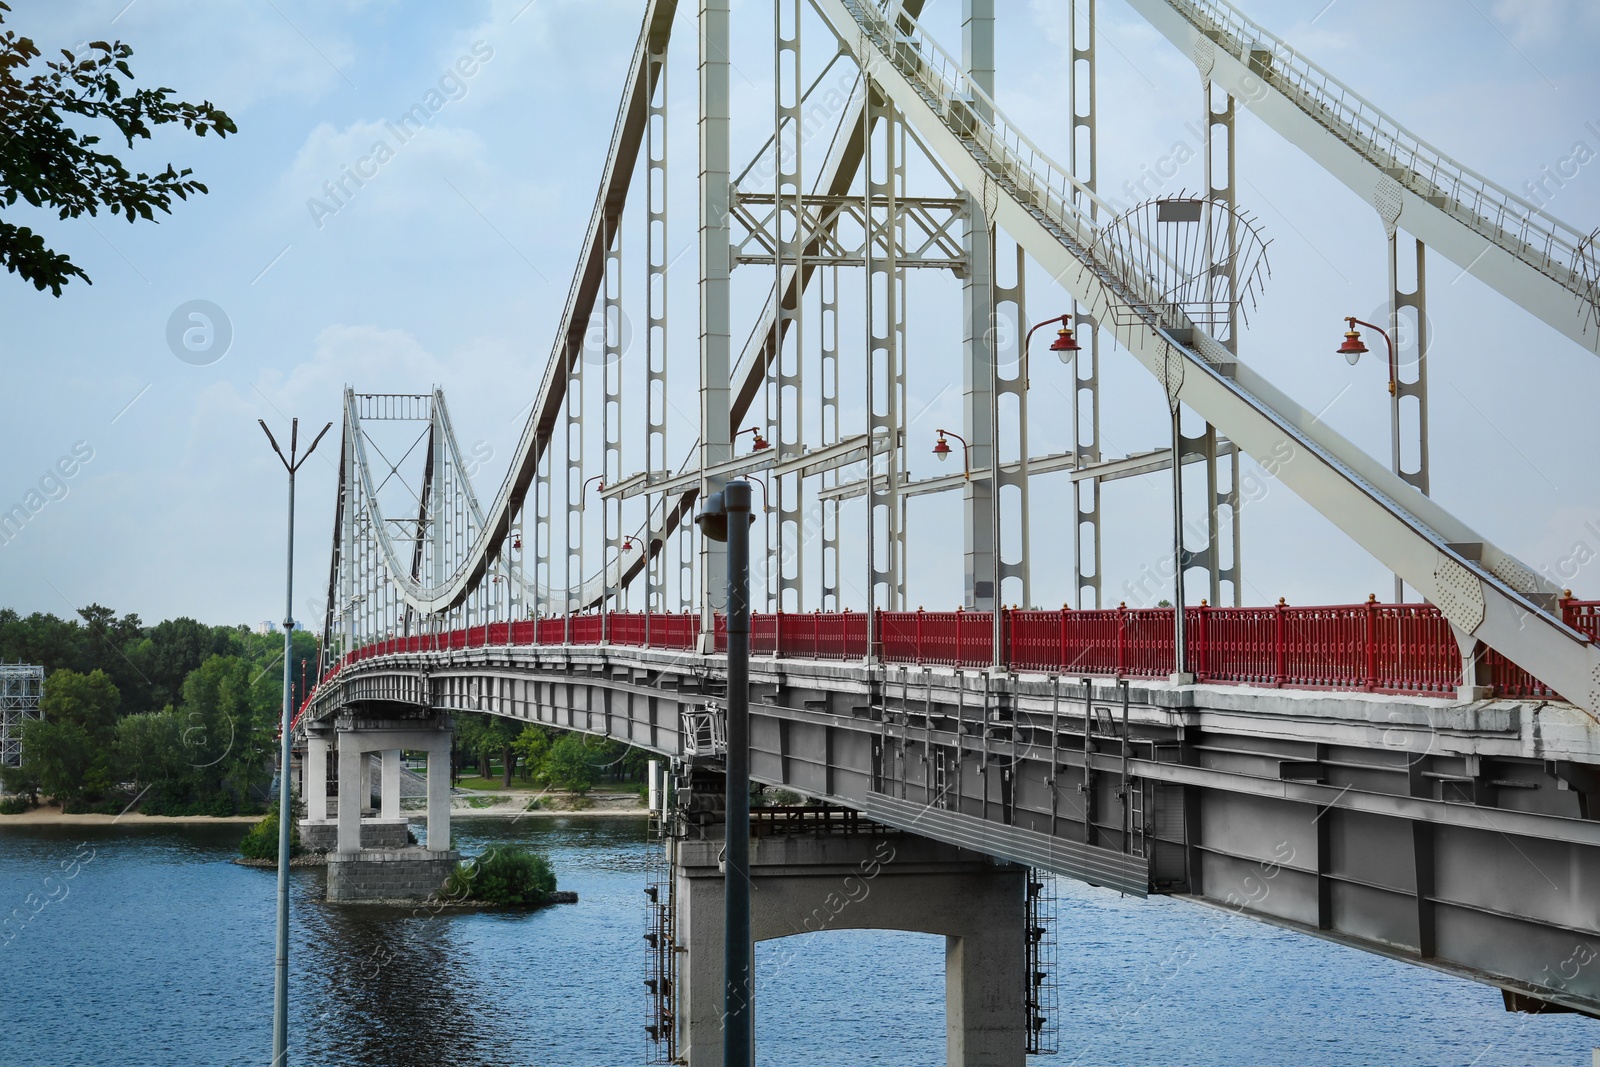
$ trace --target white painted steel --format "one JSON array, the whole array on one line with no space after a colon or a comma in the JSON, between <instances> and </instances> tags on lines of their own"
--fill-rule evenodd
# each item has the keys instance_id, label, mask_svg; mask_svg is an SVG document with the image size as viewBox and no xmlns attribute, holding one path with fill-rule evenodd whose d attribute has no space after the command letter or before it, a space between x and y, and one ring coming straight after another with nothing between
<instances>
[{"instance_id":1,"label":"white painted steel","mask_svg":"<svg viewBox=\"0 0 1600 1067\"><path fill-rule=\"evenodd\" d=\"M1188 56L1204 56L1211 65L1210 75L1270 126L1365 200L1373 201L1380 189L1399 198L1399 217L1407 231L1584 348L1600 354L1596 250L1583 233L1437 150L1224 0L1128 0L1131 7Z\"/></svg>"},{"instance_id":2,"label":"white painted steel","mask_svg":"<svg viewBox=\"0 0 1600 1067\"><path fill-rule=\"evenodd\" d=\"M1600 649L1549 613L1557 590L1522 563L1492 545L1431 499L1423 497L1243 363L1215 366L1188 349L1171 332L1180 322L1162 323L1147 311L1144 325L1112 327L1115 338L1178 396L1326 517L1431 600L1451 566L1465 570L1477 582L1485 604L1483 620L1467 630L1592 713L1600 710ZM1091 255L1095 225L1076 207L1072 193L1078 183L1014 127L952 59L917 26L910 34L889 25L880 9L859 0L816 0L815 6L951 172L970 189L998 189L995 218L1067 290L1107 321L1110 308L1153 303L1133 278L1121 276ZM993 121L980 120L972 101L982 101Z\"/></svg>"}]
</instances>

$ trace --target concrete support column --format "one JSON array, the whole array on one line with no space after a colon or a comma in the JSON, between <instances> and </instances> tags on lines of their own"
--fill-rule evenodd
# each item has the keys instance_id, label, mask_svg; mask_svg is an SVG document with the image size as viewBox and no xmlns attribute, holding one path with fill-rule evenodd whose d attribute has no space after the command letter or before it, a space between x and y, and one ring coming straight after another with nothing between
<instances>
[{"instance_id":1,"label":"concrete support column","mask_svg":"<svg viewBox=\"0 0 1600 1067\"><path fill-rule=\"evenodd\" d=\"M306 819L313 821L323 821L327 819L327 760L329 741L326 737L313 734L308 736L304 767L304 779L302 793L306 806Z\"/></svg>"},{"instance_id":2,"label":"concrete support column","mask_svg":"<svg viewBox=\"0 0 1600 1067\"><path fill-rule=\"evenodd\" d=\"M446 852L450 850L451 777L450 773L451 735L450 731L443 731L427 752L427 849L432 852Z\"/></svg>"},{"instance_id":3,"label":"concrete support column","mask_svg":"<svg viewBox=\"0 0 1600 1067\"><path fill-rule=\"evenodd\" d=\"M400 776L402 751L398 749L382 751L380 795L380 818L384 820L400 820Z\"/></svg>"},{"instance_id":4,"label":"concrete support column","mask_svg":"<svg viewBox=\"0 0 1600 1067\"><path fill-rule=\"evenodd\" d=\"M941 934L946 936L946 1030L948 1067L1024 1067L1026 1056L1026 870L911 834L758 837L751 842L752 932L756 941L834 929L886 929ZM681 951L678 978L679 1048L690 1067L720 1067L722 1060L723 875L718 865L721 839L673 842L676 947Z\"/></svg>"},{"instance_id":5,"label":"concrete support column","mask_svg":"<svg viewBox=\"0 0 1600 1067\"><path fill-rule=\"evenodd\" d=\"M1025 994L1026 957L1024 931L1018 929L1021 903L1011 900L1012 893L996 894L995 887L983 886L972 902L969 931L963 936L946 936L946 1028L948 1065L1022 1065L1026 1058L1025 1012L1022 999Z\"/></svg>"},{"instance_id":6,"label":"concrete support column","mask_svg":"<svg viewBox=\"0 0 1600 1067\"><path fill-rule=\"evenodd\" d=\"M366 784L364 770L366 763L365 754L360 750L361 739L359 735L346 731L338 734L339 772L339 789L337 851L341 853L355 853L361 849L361 816L363 789Z\"/></svg>"}]
</instances>

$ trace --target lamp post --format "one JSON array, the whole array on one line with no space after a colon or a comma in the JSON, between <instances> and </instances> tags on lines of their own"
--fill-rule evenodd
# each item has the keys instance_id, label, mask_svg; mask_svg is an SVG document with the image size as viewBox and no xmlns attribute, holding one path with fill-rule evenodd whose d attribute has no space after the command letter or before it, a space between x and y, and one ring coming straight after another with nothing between
<instances>
[{"instance_id":1,"label":"lamp post","mask_svg":"<svg viewBox=\"0 0 1600 1067\"><path fill-rule=\"evenodd\" d=\"M963 457L964 479L970 480L971 473L969 455L970 449L964 438L954 432L943 429L936 429L938 436L932 452L940 462L946 461L953 451L945 438L952 437L961 443Z\"/></svg>"},{"instance_id":2,"label":"lamp post","mask_svg":"<svg viewBox=\"0 0 1600 1067\"><path fill-rule=\"evenodd\" d=\"M280 1067L287 1062L288 962L288 881L291 817L291 705L293 617L292 599L294 522L295 474L331 427L331 421L320 431L303 456L297 456L298 418L291 421L291 451L286 458L264 420L257 420L288 473L287 558L284 627L284 663L279 786L279 836L274 1014L273 1027L273 1066Z\"/></svg>"},{"instance_id":3,"label":"lamp post","mask_svg":"<svg viewBox=\"0 0 1600 1067\"><path fill-rule=\"evenodd\" d=\"M1349 364L1355 366L1361 356L1369 351L1356 327L1360 326L1377 332L1387 342L1391 427L1391 470L1399 477L1404 478L1401 466L1401 437L1398 382L1398 365L1394 343L1389 333L1380 326L1346 315L1347 327L1343 342L1336 348L1336 353L1344 356ZM1397 573L1394 577L1395 603L1403 603L1404 583Z\"/></svg>"},{"instance_id":4,"label":"lamp post","mask_svg":"<svg viewBox=\"0 0 1600 1067\"><path fill-rule=\"evenodd\" d=\"M750 770L748 692L749 636L749 529L753 519L749 482L735 479L710 496L696 521L707 539L727 543L727 671L725 781L725 836L724 1021L724 1067L752 1067L754 1056L753 1005L753 946L751 935L749 860L749 792Z\"/></svg>"},{"instance_id":5,"label":"lamp post","mask_svg":"<svg viewBox=\"0 0 1600 1067\"><path fill-rule=\"evenodd\" d=\"M753 436L751 452L760 452L772 448L771 443L762 434L759 427L751 427L734 433L733 438L749 434Z\"/></svg>"},{"instance_id":6,"label":"lamp post","mask_svg":"<svg viewBox=\"0 0 1600 1067\"><path fill-rule=\"evenodd\" d=\"M1049 350L1057 353L1063 363L1069 363L1081 347L1075 340L1070 324L1072 316L1064 314L1043 321L1031 327L1025 337L1021 351L1022 365L1022 374L1025 389L1031 387L1031 380L1029 374L1029 344L1034 333L1043 327L1059 323L1058 335L1052 342Z\"/></svg>"}]
</instances>

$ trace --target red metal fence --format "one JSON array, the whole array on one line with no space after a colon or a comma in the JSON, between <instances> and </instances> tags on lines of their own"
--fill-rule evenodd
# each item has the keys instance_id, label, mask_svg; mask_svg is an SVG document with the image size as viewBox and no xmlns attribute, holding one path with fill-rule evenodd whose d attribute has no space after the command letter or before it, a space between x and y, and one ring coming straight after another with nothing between
<instances>
[{"instance_id":1,"label":"red metal fence","mask_svg":"<svg viewBox=\"0 0 1600 1067\"><path fill-rule=\"evenodd\" d=\"M1319 607L1187 608L1185 618L1190 670L1203 682L1420 695L1453 695L1462 678L1461 653L1449 624L1435 606L1369 603ZM1164 677L1174 669L1174 609L1120 609L1105 610L1001 610L999 664L1015 670L1118 677ZM609 644L690 651L697 647L701 621L696 614L619 612L481 625L440 634L389 638L348 653L327 677L347 664L378 656L513 645ZM995 619L990 612L877 612L877 657L886 662L980 668L995 664ZM867 658L869 638L867 614L847 612L752 615L751 648L755 655L838 660ZM1553 698L1553 691L1492 649L1485 659L1489 680L1497 696ZM1563 600L1560 606L1565 623L1592 639L1600 639L1600 601ZM716 617L714 635L716 650L726 650L726 618Z\"/></svg>"}]
</instances>

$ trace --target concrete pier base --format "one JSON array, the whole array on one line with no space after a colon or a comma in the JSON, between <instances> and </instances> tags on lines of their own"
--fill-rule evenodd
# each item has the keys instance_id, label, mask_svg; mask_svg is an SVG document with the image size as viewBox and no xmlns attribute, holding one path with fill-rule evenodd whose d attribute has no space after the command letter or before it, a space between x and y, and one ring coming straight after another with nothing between
<instances>
[{"instance_id":1,"label":"concrete pier base","mask_svg":"<svg viewBox=\"0 0 1600 1067\"><path fill-rule=\"evenodd\" d=\"M373 903L412 903L426 900L440 890L461 857L456 851L436 852L424 848L364 849L351 853L337 852L328 855L327 888L329 901Z\"/></svg>"},{"instance_id":2,"label":"concrete pier base","mask_svg":"<svg viewBox=\"0 0 1600 1067\"><path fill-rule=\"evenodd\" d=\"M333 730L337 743L340 803L330 819L325 777L307 774L307 813L322 816L302 822L302 843L308 847L328 849L327 899L334 902L421 901L436 893L460 857L450 846L449 768L452 726L448 715L397 718L361 717L349 712L339 717ZM426 848L409 847L408 823L399 813L400 758L405 750L425 752L428 758ZM371 782L368 753L382 754L379 772L380 801L376 809L365 813ZM326 759L326 744L307 763Z\"/></svg>"},{"instance_id":3,"label":"concrete pier base","mask_svg":"<svg viewBox=\"0 0 1600 1067\"><path fill-rule=\"evenodd\" d=\"M1026 869L912 835L882 834L759 836L751 842L752 934L757 941L816 931L843 929L890 929L945 935L947 1067L1024 1067L1026 1059L1025 971ZM685 951L679 962L678 1047L690 1067L720 1067L722 1060L724 876L719 866L720 838L669 842L673 862L677 945Z\"/></svg>"},{"instance_id":4,"label":"concrete pier base","mask_svg":"<svg viewBox=\"0 0 1600 1067\"><path fill-rule=\"evenodd\" d=\"M404 849L411 845L408 820L401 818L392 819L373 818L362 820L360 831L362 849ZM337 819L312 820L308 818L300 821L299 828L302 847L309 851L329 853L337 851Z\"/></svg>"}]
</instances>

